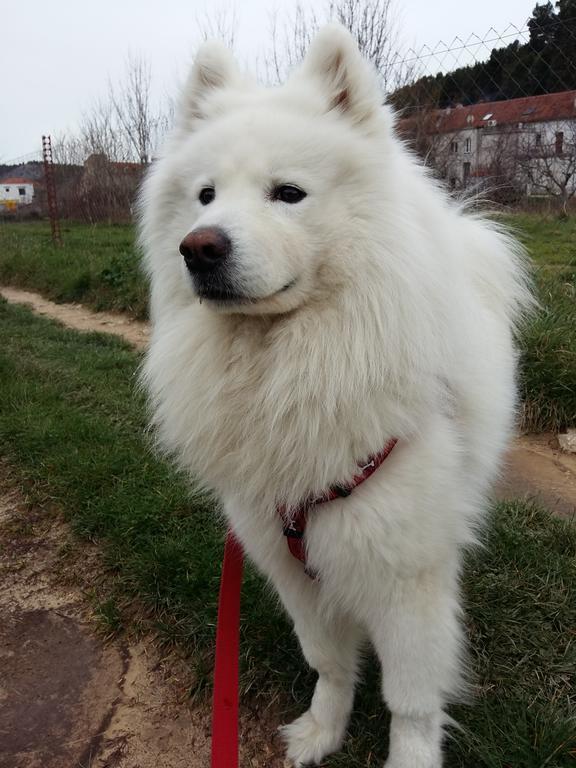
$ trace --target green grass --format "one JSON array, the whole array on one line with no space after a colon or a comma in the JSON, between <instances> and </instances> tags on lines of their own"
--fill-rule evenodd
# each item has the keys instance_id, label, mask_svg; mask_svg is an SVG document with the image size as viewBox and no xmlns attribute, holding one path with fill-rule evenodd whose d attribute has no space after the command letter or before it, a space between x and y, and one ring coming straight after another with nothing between
<instances>
[{"instance_id":1,"label":"green grass","mask_svg":"<svg viewBox=\"0 0 576 768\"><path fill-rule=\"evenodd\" d=\"M139 266L139 258L134 243L134 228L127 225L98 226L65 222L62 232L64 246L60 248L52 244L49 224L45 222L27 223L0 223L0 284L16 286L36 291L58 302L82 302L97 310L113 310L126 312L139 319L147 316L147 288Z\"/></svg>"},{"instance_id":2,"label":"green grass","mask_svg":"<svg viewBox=\"0 0 576 768\"><path fill-rule=\"evenodd\" d=\"M130 622L130 612L122 612L126 602L136 598L161 636L188 652L196 671L196 693L209 684L223 532L210 500L192 493L166 464L154 458L146 441L144 404L134 385L139 356L119 340L96 334L82 335L32 315L27 309L0 303L0 455L7 457L37 506L55 505L63 510L79 535L99 541L115 592L96 606L102 624L111 632ZM526 505L510 504L496 508L486 548L469 558L464 584L473 663L479 691L475 705L454 707L452 713L465 729L447 744L449 768L569 768L576 757L576 725L569 719L574 710L574 628L576 624L576 529ZM277 697L290 715L301 711L312 689L313 677L305 668L289 626L259 577L248 567L243 590L242 651L242 695L265 702ZM386 753L386 716L379 700L377 665L369 658L345 750L325 764L334 768L379 767Z\"/></svg>"},{"instance_id":3,"label":"green grass","mask_svg":"<svg viewBox=\"0 0 576 768\"><path fill-rule=\"evenodd\" d=\"M542 265L551 265L574 264L576 260L576 216L565 219L552 216L543 216L531 214L513 214L502 217L503 221L512 228L521 240L536 263Z\"/></svg>"},{"instance_id":4,"label":"green grass","mask_svg":"<svg viewBox=\"0 0 576 768\"><path fill-rule=\"evenodd\" d=\"M523 404L522 427L527 432L559 431L576 424L576 217L565 219L556 217L525 214L515 214L502 217L524 244L534 264L534 280L540 308L525 326L521 339L521 396Z\"/></svg>"},{"instance_id":5,"label":"green grass","mask_svg":"<svg viewBox=\"0 0 576 768\"><path fill-rule=\"evenodd\" d=\"M571 263L552 271L549 267L541 267L536 273L535 278L541 307L524 329L521 341L521 396L523 403L523 426L525 431L537 432L544 431L558 431L571 426L576 426L576 259Z\"/></svg>"},{"instance_id":6,"label":"green grass","mask_svg":"<svg viewBox=\"0 0 576 768\"><path fill-rule=\"evenodd\" d=\"M528 432L559 431L576 424L576 216L566 219L525 214L515 214L503 218L527 248L534 266L534 280L540 307L523 329L521 341L521 398L523 403L522 428Z\"/></svg>"}]
</instances>

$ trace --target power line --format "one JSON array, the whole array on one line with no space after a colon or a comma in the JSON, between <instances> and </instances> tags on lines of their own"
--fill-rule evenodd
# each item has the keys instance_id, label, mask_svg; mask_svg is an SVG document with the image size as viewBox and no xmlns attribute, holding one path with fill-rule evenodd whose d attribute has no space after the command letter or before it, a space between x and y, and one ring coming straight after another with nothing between
<instances>
[{"instance_id":1,"label":"power line","mask_svg":"<svg viewBox=\"0 0 576 768\"><path fill-rule=\"evenodd\" d=\"M34 161L42 162L42 153L40 150L36 150L36 151L28 153L24 155L8 160L0 160L0 165L19 165L27 162Z\"/></svg>"}]
</instances>

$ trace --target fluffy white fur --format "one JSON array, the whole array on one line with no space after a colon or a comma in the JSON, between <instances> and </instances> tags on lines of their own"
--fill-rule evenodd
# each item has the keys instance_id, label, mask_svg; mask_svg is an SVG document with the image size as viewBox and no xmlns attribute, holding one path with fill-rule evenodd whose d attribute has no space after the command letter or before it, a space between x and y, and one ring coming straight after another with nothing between
<instances>
[{"instance_id":1,"label":"fluffy white fur","mask_svg":"<svg viewBox=\"0 0 576 768\"><path fill-rule=\"evenodd\" d=\"M213 42L201 47L181 100L176 129L148 178L142 196L141 236L152 286L152 341L143 372L160 441L192 476L219 495L228 521L251 558L273 584L292 620L306 659L319 675L310 710L284 729L288 756L296 767L319 761L342 744L352 705L360 645L368 637L382 662L382 694L392 714L388 768L436 768L441 765L443 707L459 691L461 643L458 583L462 549L473 541L484 512L484 500L513 427L515 401L513 323L528 300L517 243L491 224L466 212L445 196L394 135L392 113L382 105L376 76L344 29L330 25L317 36L300 70L283 87L264 89L242 77L226 49ZM250 302L234 305L198 300L178 249L181 239L195 227L218 226L232 237L236 281ZM400 442L383 466L348 498L317 507L310 516L306 539L309 562L320 578L312 582L288 551L277 509L353 476L358 461L379 450L392 435ZM269 200L270 187L282 183L296 184L308 193L297 205ZM202 207L197 194L208 183L216 189L215 201Z\"/></svg>"}]
</instances>

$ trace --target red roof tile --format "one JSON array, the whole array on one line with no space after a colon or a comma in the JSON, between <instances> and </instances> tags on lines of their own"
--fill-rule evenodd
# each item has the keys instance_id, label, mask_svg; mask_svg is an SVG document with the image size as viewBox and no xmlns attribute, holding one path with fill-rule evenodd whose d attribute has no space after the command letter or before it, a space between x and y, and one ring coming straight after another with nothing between
<instances>
[{"instance_id":1,"label":"red roof tile","mask_svg":"<svg viewBox=\"0 0 576 768\"><path fill-rule=\"evenodd\" d=\"M36 182L33 180L21 177L7 177L9 178L0 179L0 185L7 184L18 184L20 185L25 184L29 184L34 185Z\"/></svg>"},{"instance_id":2,"label":"red roof tile","mask_svg":"<svg viewBox=\"0 0 576 768\"><path fill-rule=\"evenodd\" d=\"M477 104L437 110L429 115L425 126L428 133L445 133L486 126L493 120L499 125L522 123L542 122L576 118L576 89L571 91L492 102L482 102ZM400 130L409 128L416 118L412 116L398 122Z\"/></svg>"}]
</instances>

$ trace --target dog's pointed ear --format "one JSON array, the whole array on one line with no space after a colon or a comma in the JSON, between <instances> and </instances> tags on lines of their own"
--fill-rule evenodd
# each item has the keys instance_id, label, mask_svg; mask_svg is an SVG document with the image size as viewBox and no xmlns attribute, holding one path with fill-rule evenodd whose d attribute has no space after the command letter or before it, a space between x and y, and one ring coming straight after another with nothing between
<instances>
[{"instance_id":1,"label":"dog's pointed ear","mask_svg":"<svg viewBox=\"0 0 576 768\"><path fill-rule=\"evenodd\" d=\"M326 111L337 110L349 117L353 123L359 125L368 121L379 112L383 99L375 69L361 55L356 42L352 35L340 24L332 23L323 28L313 41L303 63L302 74L317 81L326 96Z\"/></svg>"},{"instance_id":2,"label":"dog's pointed ear","mask_svg":"<svg viewBox=\"0 0 576 768\"><path fill-rule=\"evenodd\" d=\"M180 98L177 117L177 123L182 129L191 130L195 122L204 118L204 104L209 97L217 91L240 83L242 79L231 51L222 43L216 40L203 43L198 50L191 70Z\"/></svg>"}]
</instances>

